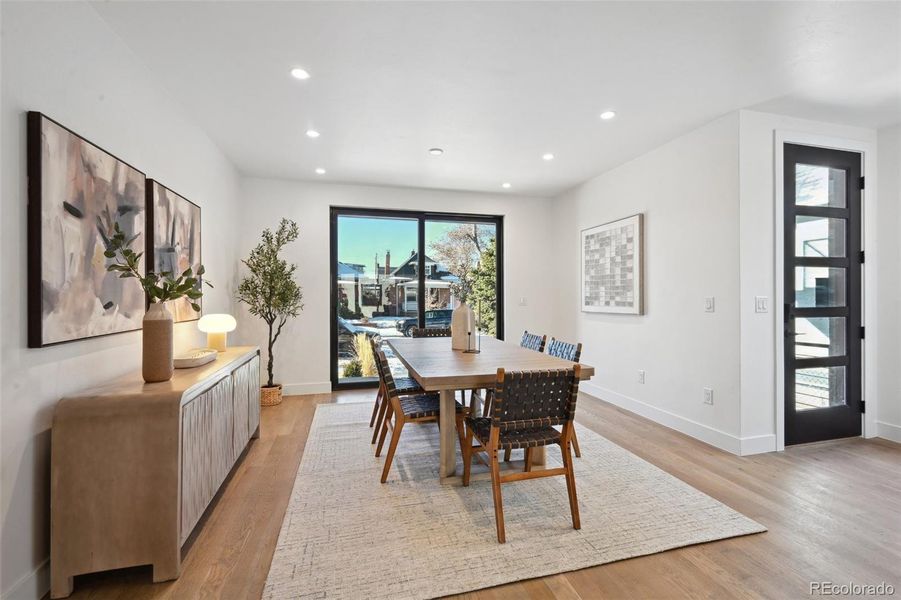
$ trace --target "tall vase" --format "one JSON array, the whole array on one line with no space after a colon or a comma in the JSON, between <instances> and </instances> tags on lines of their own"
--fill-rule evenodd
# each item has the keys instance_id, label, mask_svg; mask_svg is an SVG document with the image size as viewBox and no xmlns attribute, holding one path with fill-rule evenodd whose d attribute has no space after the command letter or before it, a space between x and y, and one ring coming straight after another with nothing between
<instances>
[{"instance_id":1,"label":"tall vase","mask_svg":"<svg viewBox=\"0 0 901 600\"><path fill-rule=\"evenodd\" d=\"M144 380L149 383L167 381L171 379L174 371L173 352L173 317L165 303L152 303L143 320L143 357L142 372Z\"/></svg>"},{"instance_id":2,"label":"tall vase","mask_svg":"<svg viewBox=\"0 0 901 600\"><path fill-rule=\"evenodd\" d=\"M452 312L451 327L451 341L453 350L467 350L471 349L473 329L473 325L475 320L473 311L464 301Z\"/></svg>"}]
</instances>

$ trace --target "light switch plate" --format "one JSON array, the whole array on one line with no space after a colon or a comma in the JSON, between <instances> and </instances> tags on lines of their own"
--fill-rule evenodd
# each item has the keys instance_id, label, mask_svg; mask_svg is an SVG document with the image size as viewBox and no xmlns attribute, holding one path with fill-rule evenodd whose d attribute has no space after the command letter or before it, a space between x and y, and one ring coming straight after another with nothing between
<instances>
[{"instance_id":1,"label":"light switch plate","mask_svg":"<svg viewBox=\"0 0 901 600\"><path fill-rule=\"evenodd\" d=\"M527 305L527 301L526 297L520 297L519 300L519 306L525 306Z\"/></svg>"},{"instance_id":2,"label":"light switch plate","mask_svg":"<svg viewBox=\"0 0 901 600\"><path fill-rule=\"evenodd\" d=\"M768 313L768 296L755 296L755 312L760 313Z\"/></svg>"},{"instance_id":3,"label":"light switch plate","mask_svg":"<svg viewBox=\"0 0 901 600\"><path fill-rule=\"evenodd\" d=\"M712 297L705 297L704 304L705 312L711 312L709 313L715 312L715 298L711 296Z\"/></svg>"}]
</instances>

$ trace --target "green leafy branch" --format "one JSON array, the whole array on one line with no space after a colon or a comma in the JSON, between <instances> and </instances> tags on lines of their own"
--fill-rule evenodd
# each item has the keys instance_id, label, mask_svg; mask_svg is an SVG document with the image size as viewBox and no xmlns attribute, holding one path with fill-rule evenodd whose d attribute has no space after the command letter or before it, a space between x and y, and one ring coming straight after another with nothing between
<instances>
[{"instance_id":1,"label":"green leafy branch","mask_svg":"<svg viewBox=\"0 0 901 600\"><path fill-rule=\"evenodd\" d=\"M148 270L145 276L141 274L139 266L144 252L135 252L131 247L138 236L127 237L117 222L113 228L113 235L108 238L104 254L106 258L116 260L107 266L107 272L119 272L119 278L136 278L152 303L165 302L187 297L193 309L198 312L202 309L197 302L203 295L198 283L205 272L204 266L200 265L195 275L190 267L176 277L169 271L158 273ZM208 281L203 280L204 284L213 287Z\"/></svg>"}]
</instances>

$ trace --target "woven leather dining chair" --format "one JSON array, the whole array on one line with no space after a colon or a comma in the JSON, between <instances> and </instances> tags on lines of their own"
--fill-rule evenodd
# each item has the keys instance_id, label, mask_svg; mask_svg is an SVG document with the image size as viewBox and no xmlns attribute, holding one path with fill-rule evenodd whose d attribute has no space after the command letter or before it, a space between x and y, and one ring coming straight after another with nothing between
<instances>
[{"instance_id":1,"label":"woven leather dining chair","mask_svg":"<svg viewBox=\"0 0 901 600\"><path fill-rule=\"evenodd\" d=\"M463 445L463 486L469 486L472 457L475 452L486 452L489 458L496 522L497 538L500 543L505 543L505 532L501 484L509 482L560 475L565 475L574 530L580 528L579 511L570 445L580 377L581 366L577 364L570 370L515 372L506 373L503 368L497 370L493 412L491 417L465 416L466 435ZM532 448L560 444L564 467L531 471ZM525 471L500 475L498 450L521 448L525 450ZM480 443L473 447L473 438ZM563 426L559 432L554 426Z\"/></svg>"},{"instance_id":2,"label":"woven leather dining chair","mask_svg":"<svg viewBox=\"0 0 901 600\"><path fill-rule=\"evenodd\" d=\"M411 337L416 338L446 337L451 337L451 328L425 328L413 327L411 331Z\"/></svg>"},{"instance_id":3,"label":"woven leather dining chair","mask_svg":"<svg viewBox=\"0 0 901 600\"><path fill-rule=\"evenodd\" d=\"M375 444L387 410L388 404L383 382L381 377L379 377L378 389L369 426L374 427L371 442L371 444ZM424 391L418 383L413 379L409 377L395 378L394 379L398 395L422 394ZM376 361L377 372L380 367L378 363L378 354L380 351L380 342L376 342L375 338L370 338L370 343L372 347L373 356Z\"/></svg>"},{"instance_id":4,"label":"woven leather dining chair","mask_svg":"<svg viewBox=\"0 0 901 600\"><path fill-rule=\"evenodd\" d=\"M408 423L429 423L438 422L440 411L439 393L431 393L403 396L399 395L386 357L383 351L377 351L377 368L385 389L387 402L390 411L384 418L375 456L379 457L389 428L392 433L380 481L386 483L403 427ZM455 402L456 412L456 426L459 440L462 448L463 440L462 434L464 429L463 419L468 412L459 402Z\"/></svg>"},{"instance_id":5,"label":"woven leather dining chair","mask_svg":"<svg viewBox=\"0 0 901 600\"><path fill-rule=\"evenodd\" d=\"M532 350L543 353L547 337L546 335L542 335L530 333L526 330L521 337L520 346ZM493 389L489 389L485 391L483 414L486 415L490 414L493 401ZM510 461L510 453L508 450L505 454L505 461Z\"/></svg>"},{"instance_id":6,"label":"woven leather dining chair","mask_svg":"<svg viewBox=\"0 0 901 600\"><path fill-rule=\"evenodd\" d=\"M547 346L546 351L548 355L556 357L576 363L580 360L582 348L582 343L574 344L558 340L552 337ZM575 429L574 427L571 440L574 452L576 457L581 458L581 453Z\"/></svg>"},{"instance_id":7,"label":"woven leather dining chair","mask_svg":"<svg viewBox=\"0 0 901 600\"><path fill-rule=\"evenodd\" d=\"M546 344L547 336L543 335L535 334L524 331L521 339L520 346L526 348L539 352L543 352Z\"/></svg>"}]
</instances>

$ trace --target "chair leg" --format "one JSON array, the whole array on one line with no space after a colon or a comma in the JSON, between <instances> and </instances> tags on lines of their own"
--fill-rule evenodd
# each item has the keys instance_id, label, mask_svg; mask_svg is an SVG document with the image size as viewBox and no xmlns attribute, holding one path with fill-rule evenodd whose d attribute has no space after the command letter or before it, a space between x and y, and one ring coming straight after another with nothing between
<instances>
[{"instance_id":1,"label":"chair leg","mask_svg":"<svg viewBox=\"0 0 901 600\"><path fill-rule=\"evenodd\" d=\"M377 435L383 423L388 417L386 416L389 412L389 406L390 402L388 398L383 398L380 404L374 431L371 442L372 444L376 443Z\"/></svg>"},{"instance_id":2,"label":"chair leg","mask_svg":"<svg viewBox=\"0 0 901 600\"><path fill-rule=\"evenodd\" d=\"M573 448L574 453L577 458L581 458L581 453L576 433L573 427L572 436L572 440L571 440Z\"/></svg>"},{"instance_id":3,"label":"chair leg","mask_svg":"<svg viewBox=\"0 0 901 600\"><path fill-rule=\"evenodd\" d=\"M403 426L403 419L396 419L396 421L388 451L385 461L381 478L381 483L385 483L387 479L393 460L397 446Z\"/></svg>"},{"instance_id":4,"label":"chair leg","mask_svg":"<svg viewBox=\"0 0 901 600\"><path fill-rule=\"evenodd\" d=\"M379 437L378 442L375 453L375 457L379 457L386 437L389 426L390 421L393 411L385 413L381 426L381 431Z\"/></svg>"},{"instance_id":5,"label":"chair leg","mask_svg":"<svg viewBox=\"0 0 901 600\"><path fill-rule=\"evenodd\" d=\"M376 398L374 404L372 414L370 420L369 427L373 427L376 419L377 414L379 411L381 398L382 396L381 390L381 386L379 386Z\"/></svg>"},{"instance_id":6,"label":"chair leg","mask_svg":"<svg viewBox=\"0 0 901 600\"><path fill-rule=\"evenodd\" d=\"M573 467L573 459L570 450L569 439L566 444L561 444L561 451L564 463L564 467L566 471L565 475L573 523L573 528L577 530L580 529L580 521L575 479Z\"/></svg>"},{"instance_id":7,"label":"chair leg","mask_svg":"<svg viewBox=\"0 0 901 600\"><path fill-rule=\"evenodd\" d=\"M499 543L505 543L505 533L500 476L498 457L498 453L496 447L489 450L491 465L491 477L496 521L497 537Z\"/></svg>"},{"instance_id":8,"label":"chair leg","mask_svg":"<svg viewBox=\"0 0 901 600\"><path fill-rule=\"evenodd\" d=\"M458 413L456 416L456 426L458 438L460 445L461 455L462 455L465 442L464 437L465 430L464 421L464 417L463 413Z\"/></svg>"},{"instance_id":9,"label":"chair leg","mask_svg":"<svg viewBox=\"0 0 901 600\"><path fill-rule=\"evenodd\" d=\"M472 443L473 439L473 433L471 429L467 429L461 450L463 457L464 468L463 473L462 484L464 487L469 485L470 479L471 465L473 453Z\"/></svg>"},{"instance_id":10,"label":"chair leg","mask_svg":"<svg viewBox=\"0 0 901 600\"><path fill-rule=\"evenodd\" d=\"M530 472L531 470L532 450L531 446L524 449L524 472Z\"/></svg>"}]
</instances>

